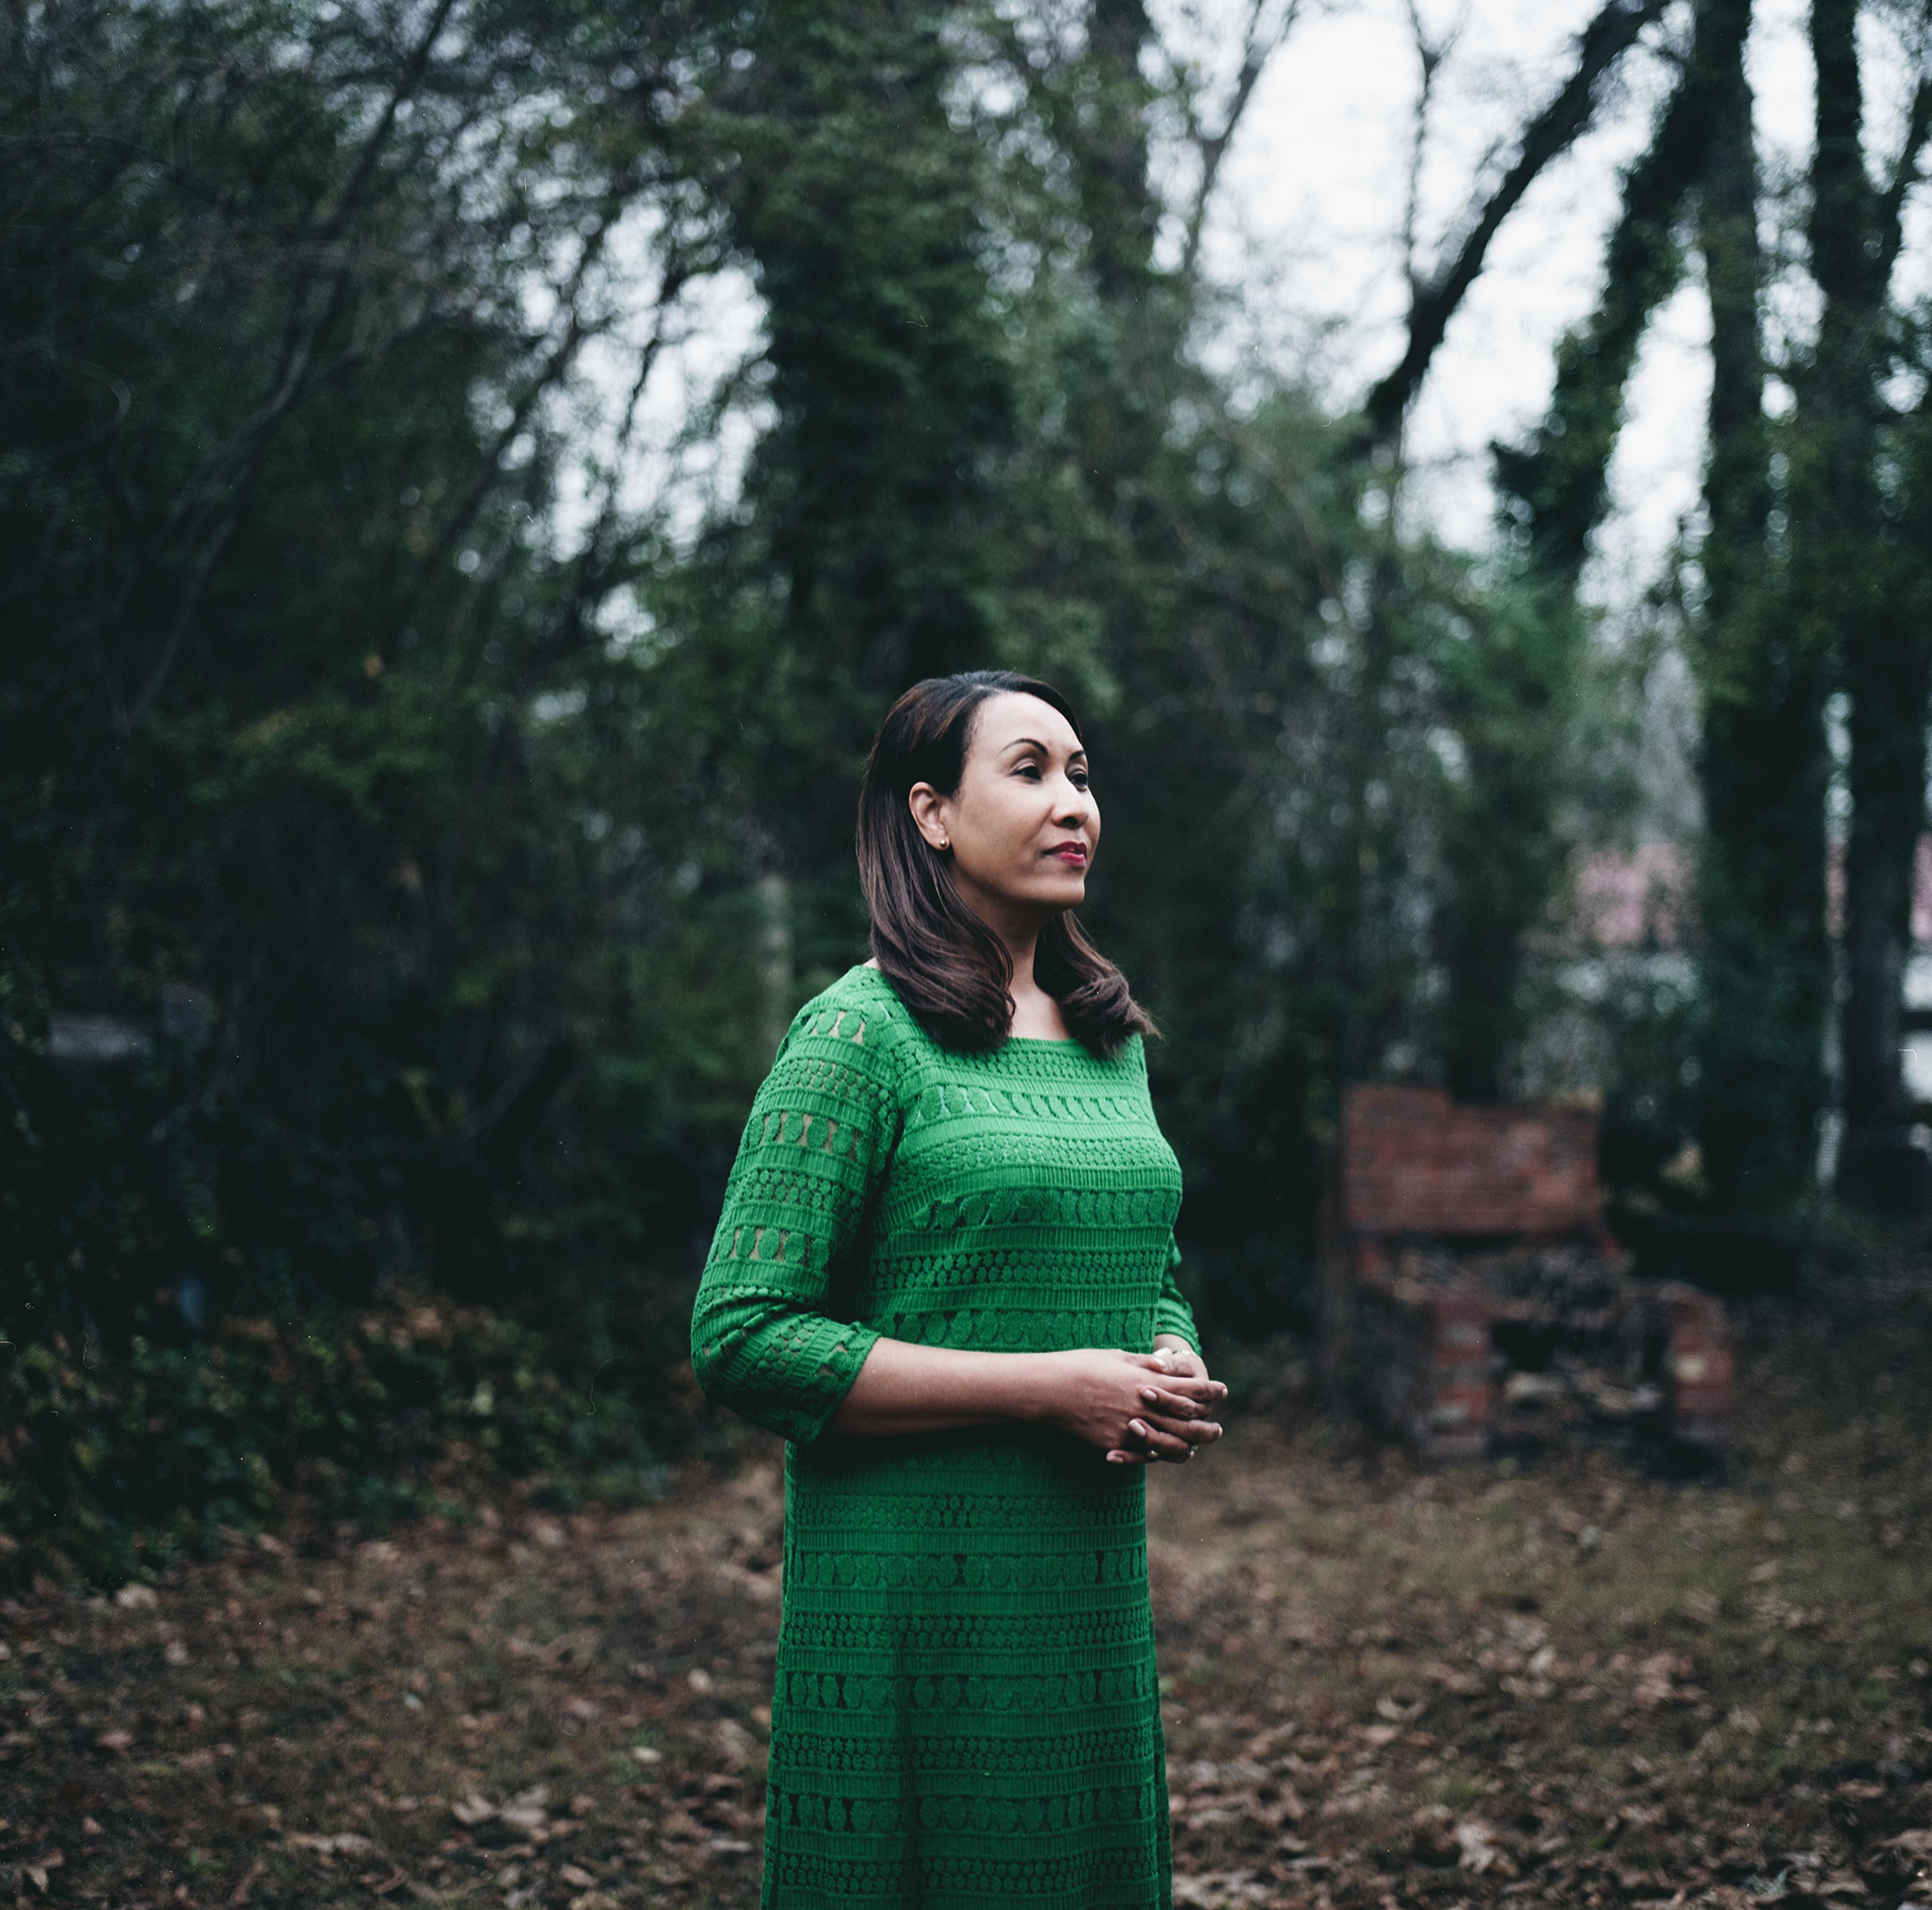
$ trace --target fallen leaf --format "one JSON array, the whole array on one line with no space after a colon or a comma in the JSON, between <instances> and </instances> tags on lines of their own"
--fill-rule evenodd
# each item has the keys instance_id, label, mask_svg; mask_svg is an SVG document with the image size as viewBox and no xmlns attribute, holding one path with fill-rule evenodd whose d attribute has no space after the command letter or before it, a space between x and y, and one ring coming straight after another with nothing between
<instances>
[{"instance_id":1,"label":"fallen leaf","mask_svg":"<svg viewBox=\"0 0 1932 1910\"><path fill-rule=\"evenodd\" d=\"M486 1821L496 1815L496 1807L473 1791L464 1800L452 1806L452 1814L466 1827L472 1827Z\"/></svg>"},{"instance_id":2,"label":"fallen leaf","mask_svg":"<svg viewBox=\"0 0 1932 1910\"><path fill-rule=\"evenodd\" d=\"M1198 1907L1198 1910L1230 1910L1230 1906L1261 1904L1268 1901L1276 1895L1273 1886L1258 1880L1252 1870L1208 1872L1196 1877L1175 1877L1172 1893L1175 1904Z\"/></svg>"},{"instance_id":3,"label":"fallen leaf","mask_svg":"<svg viewBox=\"0 0 1932 1910\"><path fill-rule=\"evenodd\" d=\"M124 1729L115 1728L101 1733L94 1740L96 1748L116 1755L123 1755L130 1748L133 1740L130 1733Z\"/></svg>"},{"instance_id":4,"label":"fallen leaf","mask_svg":"<svg viewBox=\"0 0 1932 1910\"><path fill-rule=\"evenodd\" d=\"M154 1610L158 1607L158 1595L151 1586L137 1583L130 1583L122 1587L116 1594L115 1602L121 1609L127 1611Z\"/></svg>"},{"instance_id":5,"label":"fallen leaf","mask_svg":"<svg viewBox=\"0 0 1932 1910\"><path fill-rule=\"evenodd\" d=\"M1475 1820L1467 1820L1454 1824L1453 1835L1460 1849L1459 1867L1471 1869L1480 1874L1489 1869L1501 1854L1495 1841L1495 1833L1486 1826Z\"/></svg>"},{"instance_id":6,"label":"fallen leaf","mask_svg":"<svg viewBox=\"0 0 1932 1910\"><path fill-rule=\"evenodd\" d=\"M527 1788L502 1806L496 1813L500 1820L514 1828L528 1833L544 1825L550 1791L547 1785L540 1784Z\"/></svg>"}]
</instances>

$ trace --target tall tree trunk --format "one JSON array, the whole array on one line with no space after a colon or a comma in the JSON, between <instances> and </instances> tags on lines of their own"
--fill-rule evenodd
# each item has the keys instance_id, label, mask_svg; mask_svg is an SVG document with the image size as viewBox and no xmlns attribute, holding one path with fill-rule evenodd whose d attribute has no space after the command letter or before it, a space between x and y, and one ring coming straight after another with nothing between
<instances>
[{"instance_id":1,"label":"tall tree trunk","mask_svg":"<svg viewBox=\"0 0 1932 1910\"><path fill-rule=\"evenodd\" d=\"M1111 307L1134 304L1145 295L1151 273L1158 209L1148 185L1148 120L1153 95L1140 70L1141 53L1152 32L1144 0L1094 0L1088 25L1088 54L1094 85L1090 116L1076 152L1079 200L1089 234L1089 262L1101 301Z\"/></svg>"},{"instance_id":2,"label":"tall tree trunk","mask_svg":"<svg viewBox=\"0 0 1932 1910\"><path fill-rule=\"evenodd\" d=\"M1758 177L1743 54L1750 0L1702 0L1698 26L1723 51L1699 224L1712 311L1713 375L1702 566L1706 589L1699 659L1706 704L1700 766L1706 810L1699 1132L1707 1175L1718 1207L1736 1212L1781 1207L1812 1179L1829 973L1824 922L1824 800L1828 766L1822 722L1828 659L1772 602L1766 581L1770 493L1760 310L1762 270L1757 232Z\"/></svg>"},{"instance_id":3,"label":"tall tree trunk","mask_svg":"<svg viewBox=\"0 0 1932 1910\"><path fill-rule=\"evenodd\" d=\"M1592 325L1564 341L1550 420L1525 452L1495 448L1499 490L1515 495L1532 545L1522 599L1504 606L1478 646L1453 645L1441 660L1445 701L1465 749L1468 777L1443 795L1441 843L1444 873L1430 938L1447 985L1438 1023L1442 1062L1450 1089L1462 1099L1492 1100L1504 1092L1508 1064L1524 1029L1519 986L1524 941L1542 917L1562 864L1554 815L1567 722L1582 647L1574 591L1590 530L1602 512L1604 470L1621 422L1622 390L1645 319L1680 269L1672 227L1699 163L1706 125L1694 67L1666 111L1652 149L1625 182L1625 211L1612 240L1604 302ZM1408 351L1364 407L1373 437L1390 446L1453 311L1482 266L1484 247L1522 190L1589 125L1604 80L1660 8L1616 0L1601 10L1580 42L1577 69L1561 94L1526 127L1516 164L1468 227L1462 245L1412 289Z\"/></svg>"},{"instance_id":4,"label":"tall tree trunk","mask_svg":"<svg viewBox=\"0 0 1932 1910\"><path fill-rule=\"evenodd\" d=\"M1626 389L1648 321L1680 284L1684 263L1681 227L1689 200L1707 170L1712 131L1718 120L1718 90L1736 67L1738 21L1698 17L1690 61L1664 109L1649 147L1624 176L1619 217L1606 246L1604 292L1588 322L1567 335L1558 347L1552 395L1545 421L1523 447L1492 446L1497 484L1508 516L1522 536L1532 572L1562 598L1573 599L1593 536L1606 511L1608 467L1624 422Z\"/></svg>"},{"instance_id":5,"label":"tall tree trunk","mask_svg":"<svg viewBox=\"0 0 1932 1910\"><path fill-rule=\"evenodd\" d=\"M1932 685L1932 659L1923 619L1889 593L1873 605L1846 650L1845 678L1850 695L1852 821L1846 857L1846 954L1849 988L1841 1023L1847 1134L1844 1161L1855 1185L1858 1156L1882 1131L1900 1122L1909 1112L1902 1071L1902 1002L1904 966L1910 949L1912 884L1918 842L1924 827L1926 710Z\"/></svg>"},{"instance_id":6,"label":"tall tree trunk","mask_svg":"<svg viewBox=\"0 0 1932 1910\"><path fill-rule=\"evenodd\" d=\"M1896 215L1868 176L1862 148L1864 123L1856 0L1813 0L1810 28L1816 75L1816 140L1808 239L1812 274L1824 297L1816 356L1800 385L1792 487L1794 597L1813 644L1840 659L1850 704L1852 822L1846 855L1846 956L1849 990L1840 1024L1847 1131L1840 1185L1850 1192L1861 1186L1864 1156L1904 1112L1900 1016L1904 966L1909 941L1912 868L1924 815L1924 732L1932 649L1887 572L1876 388Z\"/></svg>"},{"instance_id":7,"label":"tall tree trunk","mask_svg":"<svg viewBox=\"0 0 1932 1910\"><path fill-rule=\"evenodd\" d=\"M1463 1099L1490 1099L1502 1092L1506 1061L1522 1030L1517 989L1522 939L1539 920L1562 864L1552 818L1568 712L1584 642L1575 595L1592 536L1606 507L1608 465L1623 421L1624 391L1648 318L1678 284L1683 265L1678 226L1707 162L1716 80L1727 61L1721 32L1705 31L1661 117L1650 147L1624 177L1621 215L1607 248L1604 290L1595 313L1559 345L1552 400L1545 422L1523 448L1492 446L1498 493L1523 547L1522 597L1514 616L1486 636L1475 668L1460 653L1444 671L1448 700L1468 755L1468 782L1444 799L1444 884L1432 940L1448 983L1440 1022L1444 1071L1451 1089Z\"/></svg>"},{"instance_id":8,"label":"tall tree trunk","mask_svg":"<svg viewBox=\"0 0 1932 1910\"><path fill-rule=\"evenodd\" d=\"M1160 449L1175 363L1192 317L1189 285L1156 268L1153 251L1161 209L1148 173L1154 91L1141 71L1142 53L1154 32L1143 0L1091 0L1087 49L1076 94L1061 99L1058 125L1070 159L1079 213L1087 232L1086 264L1095 315L1070 380L1080 466L1088 487L1109 522L1131 542L1142 526L1142 479ZM1138 607L1116 604L1108 620L1141 621Z\"/></svg>"},{"instance_id":9,"label":"tall tree trunk","mask_svg":"<svg viewBox=\"0 0 1932 1910\"><path fill-rule=\"evenodd\" d=\"M952 124L945 100L958 71L951 0L868 0L838 9L782 0L758 12L752 45L759 56L712 136L735 239L755 263L766 308L773 428L760 442L745 482L752 519L715 539L752 628L777 627L744 650L759 676L728 692L746 702L762 746L740 773L756 777L763 854L788 878L788 910L800 969L831 966L863 932L850 863L850 794L869 735L891 698L914 680L984 663L1001 551L998 472L1016 432L1012 367L990 305L980 245L985 158L976 134Z\"/></svg>"},{"instance_id":10,"label":"tall tree trunk","mask_svg":"<svg viewBox=\"0 0 1932 1910\"><path fill-rule=\"evenodd\" d=\"M1492 1100L1505 1092L1507 1066L1523 1034L1526 1018L1519 989L1524 942L1540 923L1562 866L1562 842L1552 818L1582 646L1574 605L1532 589L1513 601L1500 593L1478 640L1446 645L1439 663L1443 697L1466 752L1467 779L1442 797L1441 840L1444 875L1430 941L1448 984L1438 1020L1442 1062L1448 1086L1462 1100Z\"/></svg>"}]
</instances>

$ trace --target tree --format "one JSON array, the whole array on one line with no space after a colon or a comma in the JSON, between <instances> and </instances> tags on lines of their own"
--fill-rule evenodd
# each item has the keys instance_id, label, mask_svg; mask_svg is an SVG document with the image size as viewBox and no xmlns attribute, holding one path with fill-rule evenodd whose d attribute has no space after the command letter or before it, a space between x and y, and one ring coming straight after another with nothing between
<instances>
[{"instance_id":1,"label":"tree","mask_svg":"<svg viewBox=\"0 0 1932 1910\"><path fill-rule=\"evenodd\" d=\"M1442 791L1442 868L1432 942L1446 984L1438 1015L1444 1074L1455 1093L1472 1100L1497 1098L1526 1024L1519 981L1526 939L1541 924L1564 860L1557 821L1564 756L1585 634L1574 600L1588 527L1600 512L1603 479L1626 371L1596 364L1604 347L1631 355L1660 272L1652 170L1640 169L1626 185L1626 211L1613 244L1612 291L1592 331L1564 344L1550 421L1528 453L1497 453L1499 488L1517 500L1528 560L1473 643L1453 643L1440 653L1445 716L1458 740L1460 773ZM1665 9L1618 0L1598 13L1579 39L1573 71L1547 104L1526 122L1499 179L1479 197L1432 268L1411 270L1407 347L1400 362L1372 389L1364 409L1364 434L1388 455L1399 446L1402 419L1460 305L1481 272L1490 242L1534 180L1587 130L1616 66ZM1426 95L1436 56L1418 30ZM1625 312L1634 290L1640 311Z\"/></svg>"},{"instance_id":2,"label":"tree","mask_svg":"<svg viewBox=\"0 0 1932 1910\"><path fill-rule=\"evenodd\" d=\"M637 707L640 673L593 616L607 583L548 543L565 419L553 408L585 341L617 322L602 263L614 221L661 178L638 141L589 142L526 38L451 5L419 13L99 5L10 16L0 108L10 152L0 248L0 347L19 374L0 380L0 617L26 632L0 689L0 991L3 993L0 1320L54 1388L26 1414L47 1476L80 1489L99 1422L62 1393L60 1346L94 1350L108 1404L151 1354L192 1392L199 1336L238 1316L330 1339L345 1308L423 1290L506 1308L542 1290L545 1330L584 1353L644 1310L644 1272L681 1255L705 1155L728 1147L746 1043L678 1045L667 957L704 900L671 911L689 821L682 785L657 780L679 748ZM236 1476L229 1447L192 1429L87 1487L131 1512L173 1493L215 1518ZM130 1059L90 1072L62 1059L56 1011L117 1017ZM702 218L666 221L670 281L716 257ZM735 978L728 972L700 996L728 1030Z\"/></svg>"},{"instance_id":3,"label":"tree","mask_svg":"<svg viewBox=\"0 0 1932 1910\"><path fill-rule=\"evenodd\" d=\"M1885 479L1891 453L1880 385L1892 363L1891 284L1901 243L1903 203L1932 124L1932 71L1924 65L1909 108L1904 147L1882 185L1868 173L1856 0L1814 0L1809 29L1816 78L1815 153L1807 236L1811 273L1823 299L1816 346L1798 375L1789 488L1793 612L1814 648L1840 660L1850 700L1851 822L1846 856L1846 950L1848 990L1841 1022L1846 1140L1841 1155L1841 1184L1856 1188L1865 1154L1905 1116L1900 1017L1914 861L1924 824L1925 727L1932 678L1932 638L1916 614L1911 573L1918 563L1898 536L1898 487ZM1920 9L1921 43L1932 29L1932 12Z\"/></svg>"}]
</instances>

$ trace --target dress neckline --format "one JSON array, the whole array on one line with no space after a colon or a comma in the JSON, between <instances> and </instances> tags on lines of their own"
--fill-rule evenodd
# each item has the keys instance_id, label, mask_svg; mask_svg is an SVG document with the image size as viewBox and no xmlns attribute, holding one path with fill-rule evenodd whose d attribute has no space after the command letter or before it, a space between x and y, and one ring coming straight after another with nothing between
<instances>
[{"instance_id":1,"label":"dress neckline","mask_svg":"<svg viewBox=\"0 0 1932 1910\"><path fill-rule=\"evenodd\" d=\"M1077 1037L1050 1038L1008 1035L1000 1050L992 1051L994 1056L1016 1044L1040 1049L1086 1050ZM848 979L860 976L881 988L893 1005L905 1013L903 1004L884 972L870 960L855 964L848 972ZM907 1017L916 1026L916 1018Z\"/></svg>"}]
</instances>

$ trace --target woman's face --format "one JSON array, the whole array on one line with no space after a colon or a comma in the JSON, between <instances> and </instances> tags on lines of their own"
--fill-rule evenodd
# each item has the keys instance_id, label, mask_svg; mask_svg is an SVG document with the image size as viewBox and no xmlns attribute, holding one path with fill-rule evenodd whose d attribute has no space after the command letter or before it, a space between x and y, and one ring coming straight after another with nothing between
<instances>
[{"instance_id":1,"label":"woman's face","mask_svg":"<svg viewBox=\"0 0 1932 1910\"><path fill-rule=\"evenodd\" d=\"M1024 692L1000 692L982 701L976 710L958 791L944 796L922 782L910 791L909 803L916 822L929 845L950 851L952 875L962 899L993 926L1055 914L1081 905L1100 833L1100 810L1089 785L1087 755L1070 722L1050 705Z\"/></svg>"}]
</instances>

